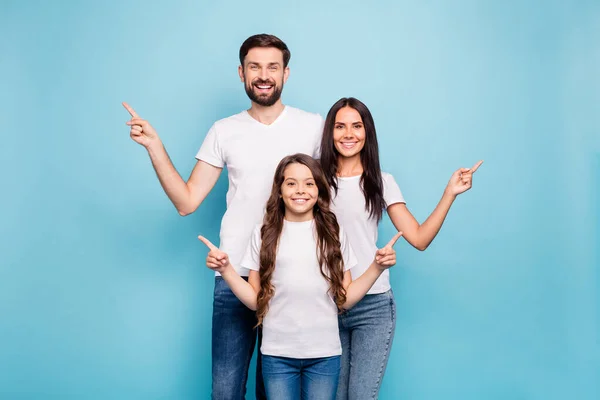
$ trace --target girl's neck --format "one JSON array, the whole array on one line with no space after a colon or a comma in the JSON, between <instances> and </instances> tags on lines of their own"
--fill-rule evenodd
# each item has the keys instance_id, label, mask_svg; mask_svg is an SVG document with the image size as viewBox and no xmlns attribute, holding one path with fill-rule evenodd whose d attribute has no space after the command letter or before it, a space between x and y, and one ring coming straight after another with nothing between
<instances>
[{"instance_id":1,"label":"girl's neck","mask_svg":"<svg viewBox=\"0 0 600 400\"><path fill-rule=\"evenodd\" d=\"M342 157L338 156L337 175L339 177L349 177L354 176L361 175L364 171L360 157L360 153L354 156L350 157Z\"/></svg>"},{"instance_id":2,"label":"girl's neck","mask_svg":"<svg viewBox=\"0 0 600 400\"><path fill-rule=\"evenodd\" d=\"M311 208L310 212L300 214L292 211L288 209L285 210L284 220L290 222L305 222L310 221L314 219L314 215L312 210Z\"/></svg>"}]
</instances>

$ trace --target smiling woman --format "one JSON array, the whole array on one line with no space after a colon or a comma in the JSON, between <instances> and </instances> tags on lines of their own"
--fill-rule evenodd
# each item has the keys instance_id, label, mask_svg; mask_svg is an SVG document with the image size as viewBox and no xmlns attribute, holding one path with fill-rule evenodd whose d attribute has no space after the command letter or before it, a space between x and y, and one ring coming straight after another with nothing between
<instances>
[{"instance_id":1,"label":"smiling woman","mask_svg":"<svg viewBox=\"0 0 600 400\"><path fill-rule=\"evenodd\" d=\"M342 226L347 229L350 242L357 254L358 265L351 270L352 279L360 280L368 271L367 266L376 247L378 224L386 210L397 230L404 232L406 240L417 249L424 250L436 236L456 196L471 188L472 174L481 166L482 160L471 169L461 168L453 174L436 209L421 226L407 209L403 196L393 176L381 171L379 160L379 149L374 121L368 108L359 100L353 97L340 99L332 106L327 116L321 146L322 153L321 160L328 181L333 189L332 207ZM391 350L396 325L396 307L390 283L389 272L385 271L370 288L369 292L355 307L340 315L339 324L343 349L340 379L337 396L338 400L372 398L378 395Z\"/></svg>"}]
</instances>

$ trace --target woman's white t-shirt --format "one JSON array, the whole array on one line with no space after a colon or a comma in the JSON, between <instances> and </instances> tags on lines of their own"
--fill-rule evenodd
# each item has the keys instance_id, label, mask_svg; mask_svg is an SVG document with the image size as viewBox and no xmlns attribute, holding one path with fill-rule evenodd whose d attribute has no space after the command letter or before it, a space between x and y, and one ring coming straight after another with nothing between
<instances>
[{"instance_id":1,"label":"woman's white t-shirt","mask_svg":"<svg viewBox=\"0 0 600 400\"><path fill-rule=\"evenodd\" d=\"M332 200L331 209L335 213L339 223L347 234L348 239L357 258L358 265L350 270L353 280L361 276L369 267L374 259L377 248L378 228L378 221L370 217L370 213L366 209L365 197L360 186L360 175L352 177L337 177L338 191ZM387 206L397 203L405 203L403 196L392 175L382 172L384 200ZM377 280L367 294L377 294L386 292L391 288L389 280L389 270L386 269Z\"/></svg>"},{"instance_id":2,"label":"woman's white t-shirt","mask_svg":"<svg viewBox=\"0 0 600 400\"><path fill-rule=\"evenodd\" d=\"M263 321L263 336L261 350L262 354L274 356L304 359L335 356L341 354L341 346L338 327L338 311L335 303L329 292L329 285L321 273L318 261L316 235L314 220L302 222L285 221L277 250L275 267L271 282L276 292L270 301L268 311ZM256 227L242 261L241 266L258 272L260 264L260 250L261 246L260 227ZM356 266L356 258L343 231L340 230L341 249L344 263L344 271Z\"/></svg>"}]
</instances>

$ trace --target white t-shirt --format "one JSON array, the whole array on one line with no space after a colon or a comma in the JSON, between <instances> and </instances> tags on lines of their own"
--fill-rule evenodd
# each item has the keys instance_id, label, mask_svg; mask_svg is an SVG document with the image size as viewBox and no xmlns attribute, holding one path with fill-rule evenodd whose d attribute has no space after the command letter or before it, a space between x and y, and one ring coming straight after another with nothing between
<instances>
[{"instance_id":1,"label":"white t-shirt","mask_svg":"<svg viewBox=\"0 0 600 400\"><path fill-rule=\"evenodd\" d=\"M358 265L350 270L353 280L361 276L369 267L374 259L377 248L378 228L378 223L365 208L365 198L360 186L360 175L352 177L337 177L338 193L332 200L331 209L336 214L338 221L347 233L349 241L357 257ZM384 200L387 206L397 203L405 203L403 196L392 175L382 172ZM385 270L377 280L367 294L375 294L387 292L390 288L389 277L389 270Z\"/></svg>"},{"instance_id":2,"label":"white t-shirt","mask_svg":"<svg viewBox=\"0 0 600 400\"><path fill-rule=\"evenodd\" d=\"M283 157L297 153L304 153L318 158L323 126L323 120L320 115L306 112L286 105L278 118L270 125L262 124L250 116L246 111L218 121L213 124L195 158L217 167L227 166L229 183L229 187L226 197L227 208L221 222L220 239L220 249L228 254L232 264L240 275L247 276L249 271L239 266L254 227L262 222L266 203L271 192L275 169Z\"/></svg>"},{"instance_id":3,"label":"white t-shirt","mask_svg":"<svg viewBox=\"0 0 600 400\"><path fill-rule=\"evenodd\" d=\"M293 222L285 221L277 250L275 267L271 281L275 289L274 295L270 301L268 311L263 321L263 335L261 352L266 355L304 359L335 356L341 354L341 346L338 327L338 311L335 303L329 292L329 285L321 273L318 261L316 235L314 220L302 222ZM253 234L242 262L242 267L258 271L260 263L259 257L261 244L260 227L257 227ZM344 271L356 266L356 258L345 235L344 230L340 230L341 249L344 263Z\"/></svg>"}]
</instances>

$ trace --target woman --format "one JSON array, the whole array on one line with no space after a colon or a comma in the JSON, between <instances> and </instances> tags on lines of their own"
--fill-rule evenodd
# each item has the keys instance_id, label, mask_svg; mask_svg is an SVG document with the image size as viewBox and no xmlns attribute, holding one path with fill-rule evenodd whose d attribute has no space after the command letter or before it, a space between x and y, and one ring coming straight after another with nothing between
<instances>
[{"instance_id":1,"label":"woman","mask_svg":"<svg viewBox=\"0 0 600 400\"><path fill-rule=\"evenodd\" d=\"M378 146L374 122L370 112L364 104L355 98L342 98L332 106L326 118L321 147L321 164L333 193L332 208L347 235L358 261L357 266L351 269L352 279L359 279L365 272L366 263L376 249L378 224L385 210L395 227L411 245L420 250L425 250L436 236L456 196L471 188L473 174L481 164L481 160L472 169L462 168L454 172L438 205L423 224L419 224L407 208L402 194L392 175L382 172L380 167ZM343 349L340 378L337 395L337 400L377 398L389 356L395 328L395 303L389 280L389 271L384 271L364 297L353 308L339 316L340 335Z\"/></svg>"}]
</instances>

